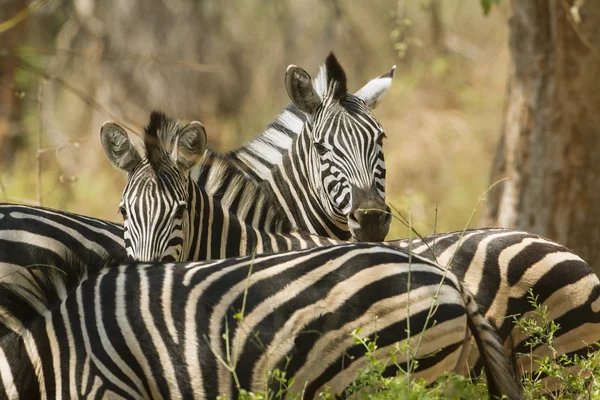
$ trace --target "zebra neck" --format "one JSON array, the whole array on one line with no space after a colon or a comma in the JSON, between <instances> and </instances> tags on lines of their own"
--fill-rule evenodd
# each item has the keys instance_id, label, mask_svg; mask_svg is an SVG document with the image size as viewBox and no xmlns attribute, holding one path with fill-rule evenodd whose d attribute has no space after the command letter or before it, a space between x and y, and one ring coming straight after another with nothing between
<instances>
[{"instance_id":1,"label":"zebra neck","mask_svg":"<svg viewBox=\"0 0 600 400\"><path fill-rule=\"evenodd\" d=\"M237 149L227 153L227 157L238 161L243 169L255 180L259 182L266 180L271 176L272 169L281 164L282 158L292 146L293 143L302 130L307 118L295 105L289 103L274 121L269 124L265 130L250 141Z\"/></svg>"},{"instance_id":2,"label":"zebra neck","mask_svg":"<svg viewBox=\"0 0 600 400\"><path fill-rule=\"evenodd\" d=\"M243 176L235 169L224 170L220 163L215 161L203 175L206 179L203 186L199 186L190 178L190 209L189 240L186 260L205 260L249 254L253 251L262 251L263 236L280 241L283 249L295 248L285 244L286 235L294 230L280 210L270 199L269 193L264 194L256 183Z\"/></svg>"},{"instance_id":3,"label":"zebra neck","mask_svg":"<svg viewBox=\"0 0 600 400\"><path fill-rule=\"evenodd\" d=\"M351 237L344 217L335 211L325 193L316 189L317 184L311 177L311 168L319 168L313 164L311 150L309 145L310 139L306 128L294 141L291 148L283 155L281 164L273 168L271 178L266 181L264 185L268 187L273 197L285 212L292 225L300 231L341 240L347 240Z\"/></svg>"}]
</instances>

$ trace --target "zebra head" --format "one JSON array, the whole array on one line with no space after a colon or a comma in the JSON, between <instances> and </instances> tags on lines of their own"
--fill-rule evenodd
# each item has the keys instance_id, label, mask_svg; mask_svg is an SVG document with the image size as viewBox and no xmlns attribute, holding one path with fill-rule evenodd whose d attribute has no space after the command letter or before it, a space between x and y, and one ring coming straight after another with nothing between
<instances>
[{"instance_id":1,"label":"zebra head","mask_svg":"<svg viewBox=\"0 0 600 400\"><path fill-rule=\"evenodd\" d=\"M201 123L194 121L183 127L160 112L152 112L149 124L145 129L144 140L145 153L142 157L135 148L124 129L115 123L108 122L103 125L101 131L101 140L106 154L114 166L127 172L128 178L119 210L124 220L124 239L128 256L141 261L179 261L186 256L190 246L190 218L188 205L190 201L189 178L189 170L201 160L207 145L206 133Z\"/></svg>"},{"instance_id":2,"label":"zebra head","mask_svg":"<svg viewBox=\"0 0 600 400\"><path fill-rule=\"evenodd\" d=\"M391 218L390 208L385 204L385 167L382 146L385 133L380 123L376 120L371 111L390 87L395 67L389 72L369 82L354 95L347 92L346 75L332 52L314 80L305 70L294 65L288 66L285 79L287 92L294 105L308 116L300 135L304 136L298 149L308 164L307 174L319 200L330 215L340 224L347 224L353 238L360 241L382 241L389 230Z\"/></svg>"}]
</instances>

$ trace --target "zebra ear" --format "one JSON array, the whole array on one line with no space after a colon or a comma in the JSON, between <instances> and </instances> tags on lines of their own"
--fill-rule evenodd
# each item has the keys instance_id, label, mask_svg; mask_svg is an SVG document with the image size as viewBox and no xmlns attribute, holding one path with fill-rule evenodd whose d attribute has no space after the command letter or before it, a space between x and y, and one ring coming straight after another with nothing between
<instances>
[{"instance_id":1,"label":"zebra ear","mask_svg":"<svg viewBox=\"0 0 600 400\"><path fill-rule=\"evenodd\" d=\"M202 158L207 146L207 139L206 132L202 124L197 121L193 121L183 128L175 138L175 141L173 149L170 155L171 160L180 172L185 172L197 164Z\"/></svg>"},{"instance_id":2,"label":"zebra ear","mask_svg":"<svg viewBox=\"0 0 600 400\"><path fill-rule=\"evenodd\" d=\"M289 65L286 71L285 78L285 84L288 95L295 106L302 111L307 113L312 114L321 102L321 98L314 89L312 79L308 73L301 68L294 65Z\"/></svg>"},{"instance_id":3,"label":"zebra ear","mask_svg":"<svg viewBox=\"0 0 600 400\"><path fill-rule=\"evenodd\" d=\"M379 102L384 96L387 91L391 86L396 67L395 64L389 72L379 77L372 80L359 90L357 91L355 95L365 101L368 107L374 109Z\"/></svg>"},{"instance_id":4,"label":"zebra ear","mask_svg":"<svg viewBox=\"0 0 600 400\"><path fill-rule=\"evenodd\" d=\"M141 162L141 157L135 148L133 143L129 138L125 130L117 124L110 122L105 122L102 127L100 132L101 140L105 153L114 166L129 173Z\"/></svg>"}]
</instances>

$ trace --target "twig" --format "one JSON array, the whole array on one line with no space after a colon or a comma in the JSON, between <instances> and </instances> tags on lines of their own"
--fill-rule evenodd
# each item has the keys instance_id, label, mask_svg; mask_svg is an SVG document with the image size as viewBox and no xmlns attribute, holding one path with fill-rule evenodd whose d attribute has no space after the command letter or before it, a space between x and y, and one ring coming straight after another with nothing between
<instances>
[{"instance_id":1,"label":"twig","mask_svg":"<svg viewBox=\"0 0 600 400\"><path fill-rule=\"evenodd\" d=\"M15 15L7 20L0 23L0 33L5 32L13 28L25 20L28 16L32 14L48 2L50 0L35 0L29 4L26 8L20 11Z\"/></svg>"},{"instance_id":2,"label":"twig","mask_svg":"<svg viewBox=\"0 0 600 400\"><path fill-rule=\"evenodd\" d=\"M465 233L469 226L480 203L485 200L485 196L498 184L508 179L509 178L503 178L491 184L479 197L463 230L460 235L456 248L449 261L446 265L446 267L441 267L443 271L442 277L433 298L434 300L431 305L427 316L425 322L423 331L419 338L414 355L417 354L421 344L424 335L424 331L426 328L437 307L437 301L441 292L442 287L452 267L452 263L457 252L461 245Z\"/></svg>"},{"instance_id":3,"label":"twig","mask_svg":"<svg viewBox=\"0 0 600 400\"><path fill-rule=\"evenodd\" d=\"M561 0L561 3L564 9L568 19L574 31L580 40L588 50L589 50L598 58L600 58L600 51L596 47L592 45L588 38L582 33L580 28L578 24L575 20L568 3L564 0ZM578 7L577 10L578 13Z\"/></svg>"},{"instance_id":4,"label":"twig","mask_svg":"<svg viewBox=\"0 0 600 400\"><path fill-rule=\"evenodd\" d=\"M147 55L143 54L115 54L105 53L92 55L74 51L70 49L56 48L39 48L26 46L14 51L18 55L29 52L29 53L53 56L63 55L88 59L96 63L98 59L102 59L115 61L130 60L136 61L140 63L152 63L190 69L199 72L219 72L223 70L224 66L216 64L207 64L183 60L169 61L162 58L158 55L151 54Z\"/></svg>"},{"instance_id":5,"label":"twig","mask_svg":"<svg viewBox=\"0 0 600 400\"><path fill-rule=\"evenodd\" d=\"M407 326L407 338L409 344L411 337L410 322L410 302L411 280L412 254L412 230L409 230L409 241L408 264L407 294L406 320ZM407 369L406 374L407 382L410 382L411 378L411 374L414 364L411 359L412 358L416 357L416 353L412 354L410 350L407 353ZM408 217L409 226L412 228L412 214L413 213L409 212Z\"/></svg>"},{"instance_id":6,"label":"twig","mask_svg":"<svg viewBox=\"0 0 600 400\"><path fill-rule=\"evenodd\" d=\"M4 197L6 196L6 185L5 187L1 174L0 176L0 188L1 196Z\"/></svg>"},{"instance_id":7,"label":"twig","mask_svg":"<svg viewBox=\"0 0 600 400\"><path fill-rule=\"evenodd\" d=\"M36 164L36 185L37 201L39 206L43 206L42 199L42 183L41 176L42 162L41 158L43 130L43 93L46 82L44 78L41 78L38 85L38 92L37 94L39 106L38 109L38 116L39 122L37 141Z\"/></svg>"},{"instance_id":8,"label":"twig","mask_svg":"<svg viewBox=\"0 0 600 400\"><path fill-rule=\"evenodd\" d=\"M126 117L122 118L114 114L104 107L93 98L70 84L61 78L60 77L52 76L46 72L32 65L21 59L20 58L19 63L14 63L17 67L39 75L47 80L53 81L58 83L66 89L77 96L82 101L89 106L97 109L114 120L119 120L126 119L128 123L135 125L139 131L144 126ZM138 131L128 126L124 123L120 124L130 131L135 133ZM8 57L8 62L14 62Z\"/></svg>"}]
</instances>

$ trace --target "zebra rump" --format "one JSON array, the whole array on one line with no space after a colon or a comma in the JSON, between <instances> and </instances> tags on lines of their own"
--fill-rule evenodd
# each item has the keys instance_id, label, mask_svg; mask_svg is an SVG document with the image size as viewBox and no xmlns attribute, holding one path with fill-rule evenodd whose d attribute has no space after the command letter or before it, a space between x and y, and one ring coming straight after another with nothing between
<instances>
[{"instance_id":1,"label":"zebra rump","mask_svg":"<svg viewBox=\"0 0 600 400\"><path fill-rule=\"evenodd\" d=\"M480 348L491 395L517 399L521 395L494 331L479 312L476 303L455 277L428 261L387 246L368 244L350 244L300 251L209 262L167 264L145 263L114 265L87 276L87 266L76 262L59 268L67 275L39 267L33 275L40 290L31 291L10 283L0 283L0 307L11 312L0 319L13 332L0 337L1 390L7 398L99 398L106 397L137 398L235 398L240 387L254 392L279 389L279 383L270 381L268 372L280 369L294 379L287 393L303 393L305 398L315 398L327 387L344 398L352 393L344 392L360 370L368 366L365 348L348 335L354 332L377 341L376 357L385 360L398 343L406 341L410 353L396 352L400 367L406 370L414 359L419 363L412 376L432 381L443 372L462 368L470 329ZM397 374L396 364L390 362L386 375Z\"/></svg>"},{"instance_id":2,"label":"zebra rump","mask_svg":"<svg viewBox=\"0 0 600 400\"><path fill-rule=\"evenodd\" d=\"M554 347L559 358L562 354L572 357L576 355L585 357L591 351L597 351L596 342L600 342L600 279L587 263L567 248L538 235L523 231L498 228L486 228L446 233L409 240L386 242L390 246L401 248L450 268L474 294L481 311L497 329L509 352L519 375L535 372L540 365L533 360L553 355L545 345L539 345L533 349L529 348L530 337L524 334L514 322L518 319L531 317L534 309L529 300L530 292L537 297L537 302L548 310L548 318L561 327L555 334ZM549 391L558 389L555 381L543 383ZM475 363L476 353L472 359Z\"/></svg>"}]
</instances>

